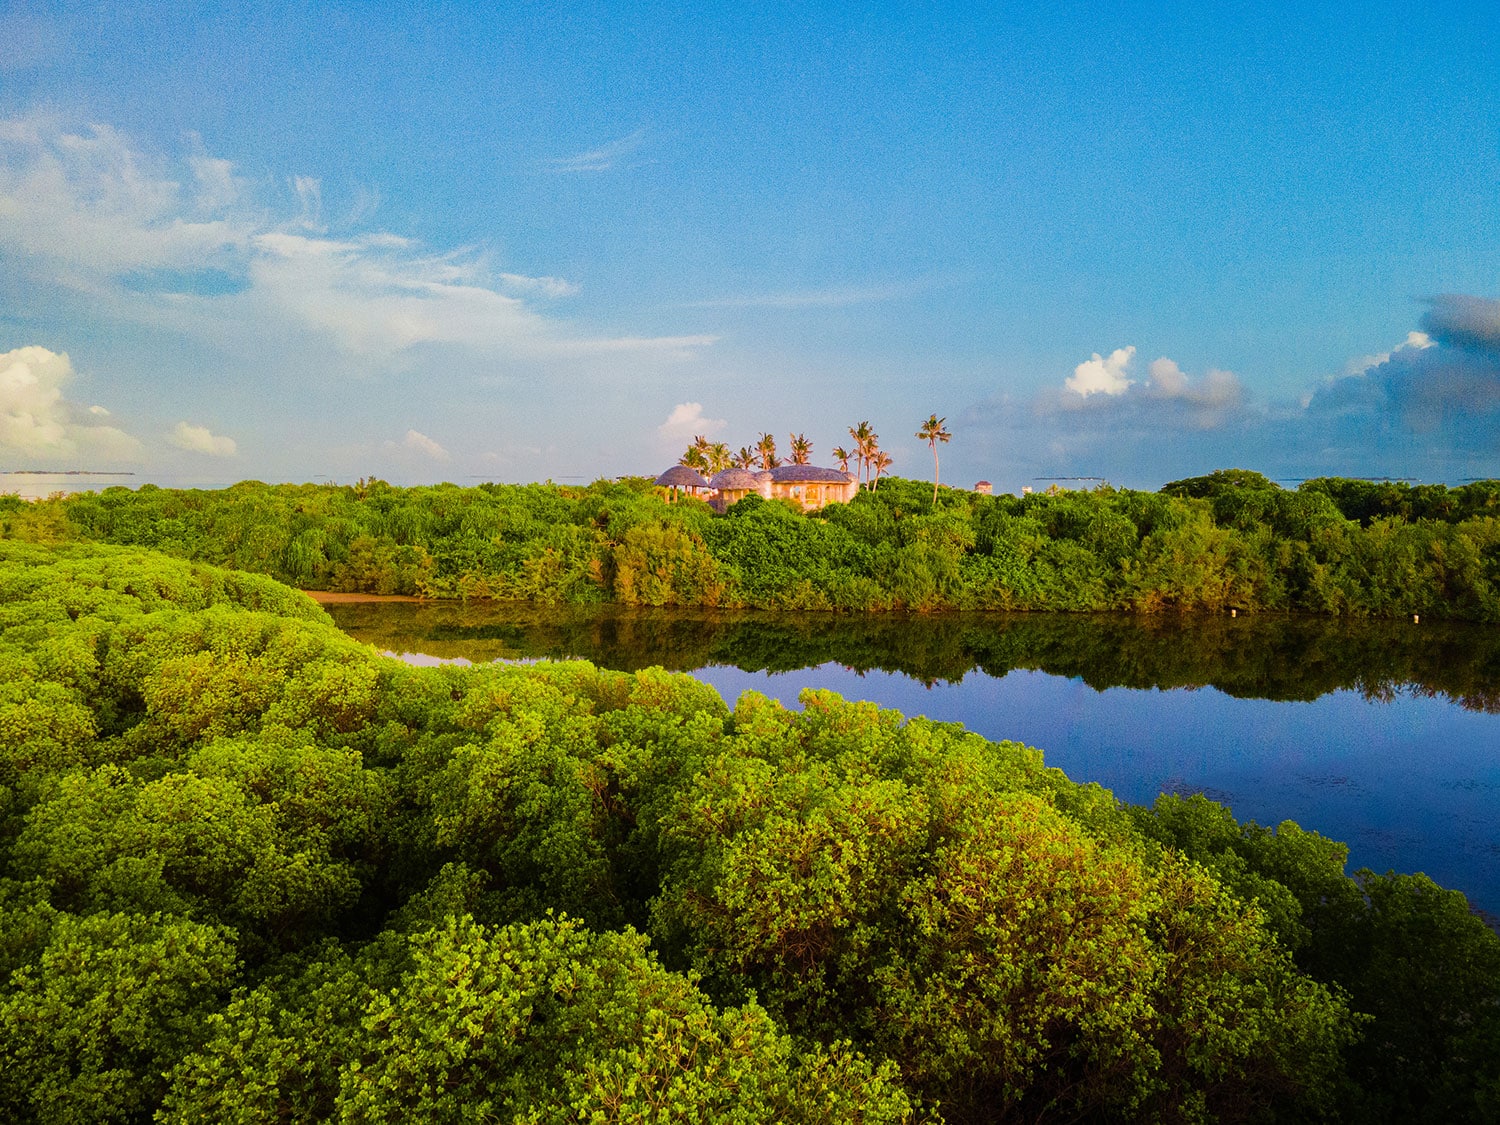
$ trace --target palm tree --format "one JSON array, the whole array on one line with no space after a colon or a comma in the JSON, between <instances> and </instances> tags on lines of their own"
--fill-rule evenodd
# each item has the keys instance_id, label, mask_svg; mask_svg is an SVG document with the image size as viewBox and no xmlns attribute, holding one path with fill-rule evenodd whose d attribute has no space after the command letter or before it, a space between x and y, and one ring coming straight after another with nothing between
<instances>
[{"instance_id":1,"label":"palm tree","mask_svg":"<svg viewBox=\"0 0 1500 1125\"><path fill-rule=\"evenodd\" d=\"M851 427L848 431L855 444L854 452L859 462L861 476L867 475L865 471L877 438L868 421L862 421L855 427Z\"/></svg>"},{"instance_id":2,"label":"palm tree","mask_svg":"<svg viewBox=\"0 0 1500 1125\"><path fill-rule=\"evenodd\" d=\"M849 451L840 446L832 449L832 455L839 465L840 470L847 473L848 469L848 462L851 456Z\"/></svg>"},{"instance_id":3,"label":"palm tree","mask_svg":"<svg viewBox=\"0 0 1500 1125\"><path fill-rule=\"evenodd\" d=\"M776 449L774 437L768 433L760 433L756 448L756 452L764 470L769 470L777 467L781 463L776 455Z\"/></svg>"},{"instance_id":4,"label":"palm tree","mask_svg":"<svg viewBox=\"0 0 1500 1125\"><path fill-rule=\"evenodd\" d=\"M730 467L732 463L732 456L726 443L716 442L709 445L707 455L708 466L710 473L716 473Z\"/></svg>"},{"instance_id":5,"label":"palm tree","mask_svg":"<svg viewBox=\"0 0 1500 1125\"><path fill-rule=\"evenodd\" d=\"M812 445L801 432L789 435L789 440L791 452L791 463L795 465L808 465L812 450Z\"/></svg>"},{"instance_id":6,"label":"palm tree","mask_svg":"<svg viewBox=\"0 0 1500 1125\"><path fill-rule=\"evenodd\" d=\"M734 465L740 468L747 469L751 469L755 466L756 458L755 453L748 447L741 447L738 452L734 455L733 460Z\"/></svg>"},{"instance_id":7,"label":"palm tree","mask_svg":"<svg viewBox=\"0 0 1500 1125\"><path fill-rule=\"evenodd\" d=\"M893 463L892 457L882 450L875 450L872 459L872 466L874 470L874 489L878 491L878 482L880 477Z\"/></svg>"},{"instance_id":8,"label":"palm tree","mask_svg":"<svg viewBox=\"0 0 1500 1125\"><path fill-rule=\"evenodd\" d=\"M952 435L942 427L947 418L938 418L934 412L927 421L922 424L915 436L928 443L933 452L935 469L933 503L936 503L939 481L939 468L937 446L939 442L948 443Z\"/></svg>"},{"instance_id":9,"label":"palm tree","mask_svg":"<svg viewBox=\"0 0 1500 1125\"><path fill-rule=\"evenodd\" d=\"M693 470L701 473L707 469L708 463L705 453L695 444L688 447L680 457L678 463Z\"/></svg>"}]
</instances>

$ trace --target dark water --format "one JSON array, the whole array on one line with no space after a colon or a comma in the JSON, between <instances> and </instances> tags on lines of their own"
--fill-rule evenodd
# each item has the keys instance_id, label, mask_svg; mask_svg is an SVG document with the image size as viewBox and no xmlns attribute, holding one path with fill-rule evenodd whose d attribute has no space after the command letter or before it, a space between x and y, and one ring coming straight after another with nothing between
<instances>
[{"instance_id":1,"label":"dark water","mask_svg":"<svg viewBox=\"0 0 1500 1125\"><path fill-rule=\"evenodd\" d=\"M632 610L358 603L328 607L344 630L387 651L439 659L587 658L602 666L628 670L653 665L697 673L731 701L750 688L794 705L802 687L827 687L846 696L962 724L988 737L1028 742L1076 780L1099 781L1128 802L1149 802L1160 792L1202 792L1230 806L1238 817L1273 824L1289 819L1351 845L1350 868L1425 872L1491 914L1500 913L1500 630L1481 626L1259 617L1182 619L1039 615L983 615L842 617Z\"/></svg>"}]
</instances>

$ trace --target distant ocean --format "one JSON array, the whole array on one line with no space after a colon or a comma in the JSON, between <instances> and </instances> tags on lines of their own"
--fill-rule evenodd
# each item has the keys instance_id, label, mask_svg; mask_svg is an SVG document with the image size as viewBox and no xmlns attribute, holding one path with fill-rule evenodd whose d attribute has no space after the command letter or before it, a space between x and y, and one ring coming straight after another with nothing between
<instances>
[{"instance_id":1,"label":"distant ocean","mask_svg":"<svg viewBox=\"0 0 1500 1125\"><path fill-rule=\"evenodd\" d=\"M89 491L97 491L116 486L136 488L148 483L167 488L185 488L214 489L227 487L236 481L224 479L212 481L173 478L156 474L144 475L125 473L93 472L55 472L2 471L0 475L0 495L15 494L26 500L43 499L58 493L67 494Z\"/></svg>"}]
</instances>

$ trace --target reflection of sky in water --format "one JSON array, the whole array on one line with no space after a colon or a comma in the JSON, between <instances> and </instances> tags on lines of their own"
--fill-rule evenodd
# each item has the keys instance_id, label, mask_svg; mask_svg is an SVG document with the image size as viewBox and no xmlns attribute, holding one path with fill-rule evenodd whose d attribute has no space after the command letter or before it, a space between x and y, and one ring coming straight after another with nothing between
<instances>
[{"instance_id":1,"label":"reflection of sky in water","mask_svg":"<svg viewBox=\"0 0 1500 1125\"><path fill-rule=\"evenodd\" d=\"M1271 824L1288 819L1351 845L1350 869L1424 871L1442 885L1459 888L1487 912L1500 912L1500 715L1470 712L1444 700L1401 694L1390 703L1369 702L1347 690L1299 703L1235 699L1211 688L1189 691L1094 690L1081 682L1037 672L1016 671L1000 679L973 672L960 683L928 687L897 673L869 672L862 675L835 664L790 673L751 673L727 666L696 671L731 703L745 689L759 690L795 707L797 691L810 685L942 721L955 721L991 739L1011 739L1044 749L1047 762L1079 781L1099 781L1124 801L1148 803L1162 790L1203 791L1230 806L1238 817Z\"/></svg>"}]
</instances>

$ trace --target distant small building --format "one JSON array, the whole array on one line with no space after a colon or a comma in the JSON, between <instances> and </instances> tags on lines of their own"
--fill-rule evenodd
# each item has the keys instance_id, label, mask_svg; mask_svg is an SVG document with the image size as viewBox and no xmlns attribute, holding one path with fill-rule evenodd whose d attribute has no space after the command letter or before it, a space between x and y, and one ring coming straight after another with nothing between
<instances>
[{"instance_id":1,"label":"distant small building","mask_svg":"<svg viewBox=\"0 0 1500 1125\"><path fill-rule=\"evenodd\" d=\"M697 497L706 496L710 491L710 483L695 471L683 465L675 465L656 478L653 484L670 490L670 501L675 502L681 492Z\"/></svg>"},{"instance_id":2,"label":"distant small building","mask_svg":"<svg viewBox=\"0 0 1500 1125\"><path fill-rule=\"evenodd\" d=\"M992 495L994 489L990 481L982 480L976 483L974 487L974 491L979 494L986 495Z\"/></svg>"}]
</instances>

